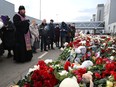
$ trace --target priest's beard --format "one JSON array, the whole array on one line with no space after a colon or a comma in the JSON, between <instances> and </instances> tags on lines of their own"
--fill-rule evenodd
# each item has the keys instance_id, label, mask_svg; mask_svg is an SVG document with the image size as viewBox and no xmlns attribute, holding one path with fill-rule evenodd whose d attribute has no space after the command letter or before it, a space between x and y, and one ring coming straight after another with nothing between
<instances>
[{"instance_id":1,"label":"priest's beard","mask_svg":"<svg viewBox=\"0 0 116 87\"><path fill-rule=\"evenodd\" d=\"M25 17L25 14L19 14L23 17Z\"/></svg>"},{"instance_id":2,"label":"priest's beard","mask_svg":"<svg viewBox=\"0 0 116 87\"><path fill-rule=\"evenodd\" d=\"M25 14L25 13L17 12L23 17L27 16Z\"/></svg>"}]
</instances>

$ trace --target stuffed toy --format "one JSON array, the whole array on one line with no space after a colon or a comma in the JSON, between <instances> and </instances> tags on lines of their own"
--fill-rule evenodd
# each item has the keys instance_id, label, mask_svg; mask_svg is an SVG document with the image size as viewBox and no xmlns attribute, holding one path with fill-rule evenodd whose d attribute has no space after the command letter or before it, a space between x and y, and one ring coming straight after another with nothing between
<instances>
[{"instance_id":1,"label":"stuffed toy","mask_svg":"<svg viewBox=\"0 0 116 87\"><path fill-rule=\"evenodd\" d=\"M76 69L81 68L87 68L91 66L93 66L93 62L89 60L84 61L80 66L77 66L76 64L72 67Z\"/></svg>"},{"instance_id":2,"label":"stuffed toy","mask_svg":"<svg viewBox=\"0 0 116 87\"><path fill-rule=\"evenodd\" d=\"M92 82L92 77L93 73L89 71L88 72L82 75L83 82L86 83L84 84L90 83L89 87L94 87L93 80Z\"/></svg>"},{"instance_id":3,"label":"stuffed toy","mask_svg":"<svg viewBox=\"0 0 116 87\"><path fill-rule=\"evenodd\" d=\"M66 78L60 83L59 87L79 87L79 84L77 83L77 79L74 79L77 77L73 78Z\"/></svg>"}]
</instances>

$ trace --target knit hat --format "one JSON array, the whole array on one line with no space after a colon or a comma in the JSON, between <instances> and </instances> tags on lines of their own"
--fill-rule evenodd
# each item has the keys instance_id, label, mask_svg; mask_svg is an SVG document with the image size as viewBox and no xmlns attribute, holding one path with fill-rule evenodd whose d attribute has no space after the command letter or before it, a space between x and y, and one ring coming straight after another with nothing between
<instances>
[{"instance_id":1,"label":"knit hat","mask_svg":"<svg viewBox=\"0 0 116 87\"><path fill-rule=\"evenodd\" d=\"M22 4L20 7L19 5L19 10L25 10L25 8Z\"/></svg>"}]
</instances>

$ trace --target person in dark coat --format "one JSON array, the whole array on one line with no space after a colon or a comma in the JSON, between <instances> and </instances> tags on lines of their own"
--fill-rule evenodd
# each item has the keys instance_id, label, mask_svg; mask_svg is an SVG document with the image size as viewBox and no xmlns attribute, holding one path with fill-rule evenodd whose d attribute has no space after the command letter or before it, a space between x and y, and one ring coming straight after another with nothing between
<instances>
[{"instance_id":1,"label":"person in dark coat","mask_svg":"<svg viewBox=\"0 0 116 87\"><path fill-rule=\"evenodd\" d=\"M47 46L48 34L48 30L46 29L47 25L45 18L39 26L39 35L41 42L41 53L44 49L44 51L49 51L47 50Z\"/></svg>"},{"instance_id":2,"label":"person in dark coat","mask_svg":"<svg viewBox=\"0 0 116 87\"><path fill-rule=\"evenodd\" d=\"M8 16L4 16L4 27L2 29L3 35L3 39L2 37L3 41L4 50L8 50L8 53L7 58L11 58L13 56L11 52L12 49L14 54L14 52L15 38L15 27L13 23L11 22L9 17Z\"/></svg>"},{"instance_id":3,"label":"person in dark coat","mask_svg":"<svg viewBox=\"0 0 116 87\"><path fill-rule=\"evenodd\" d=\"M76 28L75 27L75 23L72 23L70 29L71 27L71 40L72 42L75 36Z\"/></svg>"},{"instance_id":4,"label":"person in dark coat","mask_svg":"<svg viewBox=\"0 0 116 87\"><path fill-rule=\"evenodd\" d=\"M64 22L61 23L60 31L61 43L61 47L65 47L63 46L66 41L67 32L68 28L66 23Z\"/></svg>"},{"instance_id":5,"label":"person in dark coat","mask_svg":"<svg viewBox=\"0 0 116 87\"><path fill-rule=\"evenodd\" d=\"M26 19L25 12L25 7L23 6L19 6L19 12L18 13L14 15L13 20L14 24L16 28L16 37L14 38L16 38L15 42L16 40L14 55L14 60L17 62L22 62L31 61L31 60L33 56L32 54L31 41L30 39L31 35L29 31L29 21L30 20Z\"/></svg>"},{"instance_id":6,"label":"person in dark coat","mask_svg":"<svg viewBox=\"0 0 116 87\"><path fill-rule=\"evenodd\" d=\"M59 43L60 35L60 31L59 24L56 24L55 31L55 39L56 47L59 47Z\"/></svg>"},{"instance_id":7,"label":"person in dark coat","mask_svg":"<svg viewBox=\"0 0 116 87\"><path fill-rule=\"evenodd\" d=\"M49 28L48 33L50 40L50 44L49 45L51 46L48 46L50 50L51 49L55 49L53 48L53 44L55 36L55 27L53 23L55 21L51 19L50 22L49 27L48 25Z\"/></svg>"}]
</instances>

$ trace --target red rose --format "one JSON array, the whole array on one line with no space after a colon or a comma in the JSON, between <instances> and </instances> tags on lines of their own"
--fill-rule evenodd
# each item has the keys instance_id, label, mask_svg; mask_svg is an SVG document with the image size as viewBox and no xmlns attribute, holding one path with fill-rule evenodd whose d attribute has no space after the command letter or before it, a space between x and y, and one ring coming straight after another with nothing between
<instances>
[{"instance_id":1,"label":"red rose","mask_svg":"<svg viewBox=\"0 0 116 87\"><path fill-rule=\"evenodd\" d=\"M97 71L95 74L95 78L100 79L101 77L101 76Z\"/></svg>"},{"instance_id":2,"label":"red rose","mask_svg":"<svg viewBox=\"0 0 116 87\"><path fill-rule=\"evenodd\" d=\"M73 42L71 42L66 46L70 47L73 47Z\"/></svg>"},{"instance_id":3,"label":"red rose","mask_svg":"<svg viewBox=\"0 0 116 87\"><path fill-rule=\"evenodd\" d=\"M82 80L82 76L80 75L75 76L77 77L77 81L79 84Z\"/></svg>"},{"instance_id":4,"label":"red rose","mask_svg":"<svg viewBox=\"0 0 116 87\"><path fill-rule=\"evenodd\" d=\"M40 81L34 81L34 85L32 86L37 87L43 87L42 84L42 82Z\"/></svg>"},{"instance_id":5,"label":"red rose","mask_svg":"<svg viewBox=\"0 0 116 87\"><path fill-rule=\"evenodd\" d=\"M114 62L110 63L107 63L105 66L106 70L112 71L116 70L116 66Z\"/></svg>"},{"instance_id":6,"label":"red rose","mask_svg":"<svg viewBox=\"0 0 116 87\"><path fill-rule=\"evenodd\" d=\"M64 69L68 71L68 67L72 65L71 64L69 61L66 61L64 65Z\"/></svg>"},{"instance_id":7,"label":"red rose","mask_svg":"<svg viewBox=\"0 0 116 87\"><path fill-rule=\"evenodd\" d=\"M115 71L111 71L111 75L113 76L115 81L116 81L116 72Z\"/></svg>"},{"instance_id":8,"label":"red rose","mask_svg":"<svg viewBox=\"0 0 116 87\"><path fill-rule=\"evenodd\" d=\"M115 82L116 80L116 74L113 75Z\"/></svg>"},{"instance_id":9,"label":"red rose","mask_svg":"<svg viewBox=\"0 0 116 87\"><path fill-rule=\"evenodd\" d=\"M47 64L42 60L39 60L37 65L44 66Z\"/></svg>"},{"instance_id":10,"label":"red rose","mask_svg":"<svg viewBox=\"0 0 116 87\"><path fill-rule=\"evenodd\" d=\"M80 74L85 74L87 71L87 69L85 68L79 68L78 71Z\"/></svg>"},{"instance_id":11,"label":"red rose","mask_svg":"<svg viewBox=\"0 0 116 87\"><path fill-rule=\"evenodd\" d=\"M49 73L53 73L54 70L51 66L48 70Z\"/></svg>"},{"instance_id":12,"label":"red rose","mask_svg":"<svg viewBox=\"0 0 116 87\"><path fill-rule=\"evenodd\" d=\"M54 87L50 81L49 80L45 80L44 82L44 86L47 87Z\"/></svg>"},{"instance_id":13,"label":"red rose","mask_svg":"<svg viewBox=\"0 0 116 87\"><path fill-rule=\"evenodd\" d=\"M106 70L102 72L102 78L103 78L110 75L110 72L107 70Z\"/></svg>"},{"instance_id":14,"label":"red rose","mask_svg":"<svg viewBox=\"0 0 116 87\"><path fill-rule=\"evenodd\" d=\"M97 58L96 60L96 64L99 65L103 63L103 59L101 58Z\"/></svg>"}]
</instances>

